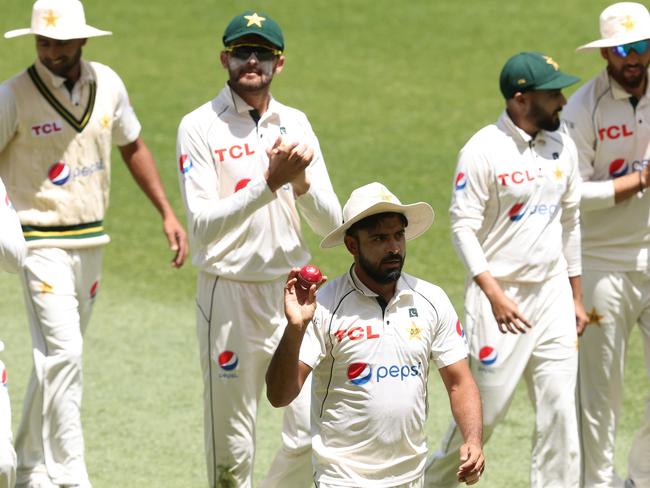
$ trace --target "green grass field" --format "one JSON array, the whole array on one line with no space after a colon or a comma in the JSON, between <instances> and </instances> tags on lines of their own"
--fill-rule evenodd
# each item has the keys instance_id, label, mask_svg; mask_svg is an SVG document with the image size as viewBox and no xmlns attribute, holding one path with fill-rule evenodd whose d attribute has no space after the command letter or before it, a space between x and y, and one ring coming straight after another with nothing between
<instances>
[{"instance_id":1,"label":"green grass field","mask_svg":"<svg viewBox=\"0 0 650 488\"><path fill-rule=\"evenodd\" d=\"M188 0L110 1L87 0L85 13L90 24L115 32L113 37L89 40L84 56L111 65L126 81L133 104L144 127L143 137L155 153L169 196L184 221L176 177L175 142L177 124L183 115L214 96L226 80L218 61L222 31L232 16L251 6L271 13L286 31L286 70L275 80L273 92L277 99L306 111L319 137L336 191L343 203L352 189L374 180L382 181L404 201L427 200L437 212L437 222L425 236L409 245L406 270L443 286L461 313L464 271L451 248L447 211L457 151L476 130L496 119L504 104L498 91L498 74L507 57L521 50L538 50L550 55L568 72L587 80L604 67L597 54L575 54L575 47L598 37L598 15L608 3L602 0L548 0L544 2L481 0L452 1L406 0L292 0L260 2ZM88 467L95 487L205 487L203 451L201 384L194 324L195 271L189 262L181 271L171 270L158 216L139 191L114 152L112 203L106 223L113 242L107 247L101 289L85 345L85 390L83 412ZM533 415L524 388L520 388L507 418L486 448L487 470L479 487L527 487ZM0 278L0 337L7 343L3 358L9 369L14 425L17 429L25 386L31 369L30 340L17 278L3 274ZM640 336L635 331L629 353L624 404L617 445L617 467L623 474L633 433L641 418L649 386L644 372ZM262 399L255 476L258 481L265 472L279 442L280 415ZM5 79L33 62L33 40L29 37L0 41L0 78ZM449 419L448 404L436 374L431 377L429 444L436 447ZM349 259L342 249L323 251L317 248L318 238L307 232L315 261L332 277L347 269ZM2 0L1 31L29 25L31 0Z\"/></svg>"}]
</instances>

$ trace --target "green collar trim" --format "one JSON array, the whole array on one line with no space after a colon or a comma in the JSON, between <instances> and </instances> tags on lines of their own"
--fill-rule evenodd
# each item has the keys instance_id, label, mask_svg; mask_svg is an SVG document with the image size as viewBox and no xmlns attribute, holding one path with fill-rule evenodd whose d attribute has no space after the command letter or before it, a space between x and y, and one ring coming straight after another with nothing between
<instances>
[{"instance_id":1,"label":"green collar trim","mask_svg":"<svg viewBox=\"0 0 650 488\"><path fill-rule=\"evenodd\" d=\"M27 71L31 79L40 93L52 107L59 114L78 132L82 132L90 120L95 103L96 93L96 84L94 80L89 81L90 92L87 106L85 111L80 119L78 119L64 107L58 99L51 92L38 74L34 64Z\"/></svg>"}]
</instances>

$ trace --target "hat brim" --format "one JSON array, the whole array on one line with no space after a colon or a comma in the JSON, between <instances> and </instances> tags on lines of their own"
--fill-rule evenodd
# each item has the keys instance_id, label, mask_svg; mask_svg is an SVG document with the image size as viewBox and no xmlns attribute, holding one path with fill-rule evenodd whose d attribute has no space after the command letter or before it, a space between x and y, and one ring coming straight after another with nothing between
<instances>
[{"instance_id":1,"label":"hat brim","mask_svg":"<svg viewBox=\"0 0 650 488\"><path fill-rule=\"evenodd\" d=\"M601 39L579 46L576 50L577 52L585 50L613 47L646 39L650 39L650 32L642 32L624 36L619 36L605 39Z\"/></svg>"},{"instance_id":2,"label":"hat brim","mask_svg":"<svg viewBox=\"0 0 650 488\"><path fill-rule=\"evenodd\" d=\"M320 248L331 248L343 244L346 231L354 224L367 217L381 213L390 212L401 213L407 218L408 224L405 230L405 237L407 241L413 239L424 233L432 224L434 220L434 212L431 206L424 202L406 205L401 205L389 202L378 202L344 223L325 237L320 244Z\"/></svg>"},{"instance_id":3,"label":"hat brim","mask_svg":"<svg viewBox=\"0 0 650 488\"><path fill-rule=\"evenodd\" d=\"M46 31L42 31L38 29L34 30L27 28L17 29L9 31L4 34L4 38L12 38L32 34L58 40L65 40L80 39L103 36L112 35L111 31L105 31L86 25L74 30L54 29L49 29Z\"/></svg>"},{"instance_id":4,"label":"hat brim","mask_svg":"<svg viewBox=\"0 0 650 488\"><path fill-rule=\"evenodd\" d=\"M534 90L549 90L562 89L572 85L580 81L580 78L570 75L564 73L560 73L560 74L549 81L540 85L535 86Z\"/></svg>"}]
</instances>

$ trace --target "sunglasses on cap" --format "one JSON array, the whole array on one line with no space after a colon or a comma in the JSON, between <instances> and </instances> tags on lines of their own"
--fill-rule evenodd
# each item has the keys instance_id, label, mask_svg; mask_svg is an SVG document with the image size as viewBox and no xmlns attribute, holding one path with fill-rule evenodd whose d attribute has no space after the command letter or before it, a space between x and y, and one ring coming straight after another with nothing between
<instances>
[{"instance_id":1,"label":"sunglasses on cap","mask_svg":"<svg viewBox=\"0 0 650 488\"><path fill-rule=\"evenodd\" d=\"M271 47L257 44L240 44L227 47L225 51L229 53L235 58L243 61L247 61L251 55L255 55L258 61L269 61L273 60L278 56L282 54L282 51Z\"/></svg>"},{"instance_id":2,"label":"sunglasses on cap","mask_svg":"<svg viewBox=\"0 0 650 488\"><path fill-rule=\"evenodd\" d=\"M622 58L627 57L631 51L635 51L637 54L641 55L646 53L650 47L650 43L648 39L642 40L613 47L611 49L613 53Z\"/></svg>"}]
</instances>

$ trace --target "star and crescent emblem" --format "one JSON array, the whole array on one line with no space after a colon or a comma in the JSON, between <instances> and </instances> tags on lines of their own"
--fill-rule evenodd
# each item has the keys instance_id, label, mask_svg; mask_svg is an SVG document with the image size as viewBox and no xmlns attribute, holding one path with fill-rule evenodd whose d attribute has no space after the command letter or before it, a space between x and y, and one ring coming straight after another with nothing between
<instances>
[{"instance_id":1,"label":"star and crescent emblem","mask_svg":"<svg viewBox=\"0 0 650 488\"><path fill-rule=\"evenodd\" d=\"M595 325L600 326L601 322L601 320L605 317L602 315L598 314L598 313L595 307L592 307L592 310L587 313L589 320L588 325Z\"/></svg>"},{"instance_id":2,"label":"star and crescent emblem","mask_svg":"<svg viewBox=\"0 0 650 488\"><path fill-rule=\"evenodd\" d=\"M422 329L417 326L413 321L409 327L408 327L407 331L409 335L409 340L416 339L421 339L420 335L422 331Z\"/></svg>"},{"instance_id":3,"label":"star and crescent emblem","mask_svg":"<svg viewBox=\"0 0 650 488\"><path fill-rule=\"evenodd\" d=\"M627 15L621 21L621 25L626 31L630 31L634 29L635 27L635 22L633 18L631 16Z\"/></svg>"},{"instance_id":4,"label":"star and crescent emblem","mask_svg":"<svg viewBox=\"0 0 650 488\"><path fill-rule=\"evenodd\" d=\"M548 56L543 56L547 64L551 65L554 69L556 72L559 68L559 64L550 57Z\"/></svg>"},{"instance_id":5,"label":"star and crescent emblem","mask_svg":"<svg viewBox=\"0 0 650 488\"><path fill-rule=\"evenodd\" d=\"M43 18L46 24L46 27L56 27L56 24L59 18L59 17L54 14L53 10L48 10L46 15Z\"/></svg>"},{"instance_id":6,"label":"star and crescent emblem","mask_svg":"<svg viewBox=\"0 0 650 488\"><path fill-rule=\"evenodd\" d=\"M259 16L256 12L251 15L247 15L243 17L248 21L246 27L250 27L254 25L258 26L258 27L262 28L262 24L266 19L266 18Z\"/></svg>"}]
</instances>

